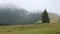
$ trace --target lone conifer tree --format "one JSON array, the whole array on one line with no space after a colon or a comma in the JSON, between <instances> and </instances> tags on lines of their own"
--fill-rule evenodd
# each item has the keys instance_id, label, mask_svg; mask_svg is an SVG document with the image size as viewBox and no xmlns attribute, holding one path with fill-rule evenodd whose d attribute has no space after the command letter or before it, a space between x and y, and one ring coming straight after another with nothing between
<instances>
[{"instance_id":1,"label":"lone conifer tree","mask_svg":"<svg viewBox=\"0 0 60 34\"><path fill-rule=\"evenodd\" d=\"M49 17L47 12L46 9L45 10L42 15L42 23L49 23L50 21L49 22Z\"/></svg>"}]
</instances>

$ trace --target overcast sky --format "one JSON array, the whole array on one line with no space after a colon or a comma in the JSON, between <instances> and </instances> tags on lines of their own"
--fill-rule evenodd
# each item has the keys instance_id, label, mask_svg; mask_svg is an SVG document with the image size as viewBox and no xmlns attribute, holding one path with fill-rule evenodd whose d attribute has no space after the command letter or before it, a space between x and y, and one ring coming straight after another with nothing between
<instances>
[{"instance_id":1,"label":"overcast sky","mask_svg":"<svg viewBox=\"0 0 60 34\"><path fill-rule=\"evenodd\" d=\"M9 4L11 4L19 8L24 8L24 9L29 11L40 10L44 10L46 8L48 12L52 12L60 14L60 0L0 0L0 5Z\"/></svg>"}]
</instances>

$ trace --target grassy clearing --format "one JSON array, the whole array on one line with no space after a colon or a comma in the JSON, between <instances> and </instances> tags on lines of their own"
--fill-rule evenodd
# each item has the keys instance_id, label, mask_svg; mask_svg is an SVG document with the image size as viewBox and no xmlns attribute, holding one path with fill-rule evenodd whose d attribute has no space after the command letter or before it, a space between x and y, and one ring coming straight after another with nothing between
<instances>
[{"instance_id":1,"label":"grassy clearing","mask_svg":"<svg viewBox=\"0 0 60 34\"><path fill-rule=\"evenodd\" d=\"M55 23L53 24L40 24L28 25L24 25L12 26L0 26L0 34L60 34L60 23Z\"/></svg>"}]
</instances>

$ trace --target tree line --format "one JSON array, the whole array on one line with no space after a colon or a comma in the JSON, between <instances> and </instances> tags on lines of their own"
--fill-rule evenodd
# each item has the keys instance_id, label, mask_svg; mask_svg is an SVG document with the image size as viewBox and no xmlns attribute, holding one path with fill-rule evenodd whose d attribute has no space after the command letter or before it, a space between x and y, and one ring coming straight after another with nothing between
<instances>
[{"instance_id":1,"label":"tree line","mask_svg":"<svg viewBox=\"0 0 60 34\"><path fill-rule=\"evenodd\" d=\"M27 11L23 9L19 9L13 8L15 9L8 8L4 9L0 8L0 25L21 25L30 24L34 24L36 21L41 20L43 21L41 22L49 22L48 14L45 8L45 11L42 13L30 13Z\"/></svg>"},{"instance_id":2,"label":"tree line","mask_svg":"<svg viewBox=\"0 0 60 34\"><path fill-rule=\"evenodd\" d=\"M41 20L41 14L39 13L30 13L27 11L23 9L18 9L14 8L14 9L9 8L3 9L0 8L0 24L6 25L5 24L13 25L17 25L21 24L19 25L28 24L34 24L37 20Z\"/></svg>"}]
</instances>

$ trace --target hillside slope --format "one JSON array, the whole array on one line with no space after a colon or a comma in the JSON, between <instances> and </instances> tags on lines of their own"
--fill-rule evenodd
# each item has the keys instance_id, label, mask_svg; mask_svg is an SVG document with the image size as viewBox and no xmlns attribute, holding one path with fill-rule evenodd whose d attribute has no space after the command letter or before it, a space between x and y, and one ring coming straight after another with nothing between
<instances>
[{"instance_id":1,"label":"hillside slope","mask_svg":"<svg viewBox=\"0 0 60 34\"><path fill-rule=\"evenodd\" d=\"M59 20L60 16L57 14L51 13L49 14L50 22L51 23L59 23Z\"/></svg>"}]
</instances>

